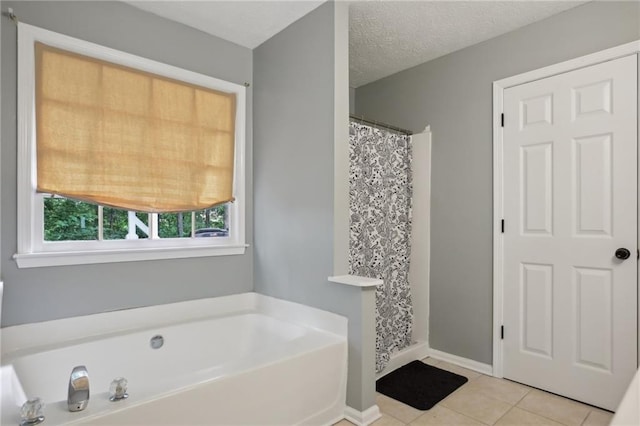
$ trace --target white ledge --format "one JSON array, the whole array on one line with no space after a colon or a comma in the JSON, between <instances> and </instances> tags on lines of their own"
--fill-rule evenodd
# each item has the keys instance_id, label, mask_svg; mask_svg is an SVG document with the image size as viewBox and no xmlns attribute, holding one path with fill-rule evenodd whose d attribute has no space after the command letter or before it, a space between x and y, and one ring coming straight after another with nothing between
<instances>
[{"instance_id":1,"label":"white ledge","mask_svg":"<svg viewBox=\"0 0 640 426\"><path fill-rule=\"evenodd\" d=\"M342 284L364 288L371 287L375 287L383 284L383 280L353 275L342 275L340 276L336 276L328 277L328 281Z\"/></svg>"},{"instance_id":2,"label":"white ledge","mask_svg":"<svg viewBox=\"0 0 640 426\"><path fill-rule=\"evenodd\" d=\"M104 263L170 259L231 255L243 255L248 245L228 245L226 246L213 246L166 248L124 249L116 250L108 250L57 252L46 252L19 254L14 254L13 257L19 268L26 268L71 265Z\"/></svg>"}]
</instances>

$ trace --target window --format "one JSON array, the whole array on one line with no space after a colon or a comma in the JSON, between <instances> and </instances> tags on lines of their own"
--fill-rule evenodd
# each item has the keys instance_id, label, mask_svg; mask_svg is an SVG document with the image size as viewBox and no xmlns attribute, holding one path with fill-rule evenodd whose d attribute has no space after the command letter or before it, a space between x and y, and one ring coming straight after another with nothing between
<instances>
[{"instance_id":1,"label":"window","mask_svg":"<svg viewBox=\"0 0 640 426\"><path fill-rule=\"evenodd\" d=\"M18 252L14 255L19 267L29 267L238 254L245 253L244 230L245 213L244 209L245 87L139 57L28 25L19 23L18 67ZM39 45L93 60L100 64L115 65L114 69L135 70L163 81L183 83L206 95L207 92L233 95L235 111L231 121L232 139L231 150L215 145L217 150L230 153L232 165L233 194L225 195L230 202L209 208L210 201L203 204L186 204L196 207L190 212L182 208L171 210L171 204L163 210L154 205L144 213L138 211L136 201L144 197L144 190L123 204L110 203L112 193L106 198L90 196L77 196L73 193L43 188L38 178L45 176L43 161L38 163L37 133L45 134L59 122L45 125L46 132L39 128L38 113L42 108L36 95L37 85L40 91L44 83L36 80L38 61L42 59L35 54ZM73 173L64 185L70 186L92 180L102 182L102 178ZM177 191L167 191L181 196L199 181L187 178L175 185ZM67 146L75 147L74 135L63 139ZM192 121L213 121L208 113L203 120L199 115ZM142 151L135 160L144 165L145 155ZM75 114L82 114L73 112L70 120L74 129ZM182 107L175 115L185 114ZM114 208L112 204L133 210ZM51 158L41 153L41 160ZM101 70L101 78L107 73ZM102 86L100 92L108 90Z\"/></svg>"},{"instance_id":2,"label":"window","mask_svg":"<svg viewBox=\"0 0 640 426\"><path fill-rule=\"evenodd\" d=\"M229 206L225 204L210 208L196 211L173 213L143 213L112 208L57 196L45 196L43 200L44 206L44 241L70 242L81 241L98 241L179 238L228 237L229 233Z\"/></svg>"}]
</instances>

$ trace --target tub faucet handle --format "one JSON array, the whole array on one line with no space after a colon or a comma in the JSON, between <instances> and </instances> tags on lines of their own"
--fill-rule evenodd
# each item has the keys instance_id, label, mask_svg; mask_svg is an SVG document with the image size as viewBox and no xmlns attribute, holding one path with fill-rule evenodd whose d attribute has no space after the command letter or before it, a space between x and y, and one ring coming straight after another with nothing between
<instances>
[{"instance_id":1,"label":"tub faucet handle","mask_svg":"<svg viewBox=\"0 0 640 426\"><path fill-rule=\"evenodd\" d=\"M88 372L85 366L77 366L72 371L70 378L68 392L68 410L72 412L81 411L87 407L89 400L90 393L89 388L89 381Z\"/></svg>"},{"instance_id":2,"label":"tub faucet handle","mask_svg":"<svg viewBox=\"0 0 640 426\"><path fill-rule=\"evenodd\" d=\"M118 377L111 382L109 393L110 397L109 396L110 401L114 402L128 398L127 388L128 382L125 377Z\"/></svg>"},{"instance_id":3,"label":"tub faucet handle","mask_svg":"<svg viewBox=\"0 0 640 426\"><path fill-rule=\"evenodd\" d=\"M38 424L43 422L45 418L43 412L45 405L40 398L32 398L27 401L22 405L21 410L21 421L18 426L34 426Z\"/></svg>"}]
</instances>

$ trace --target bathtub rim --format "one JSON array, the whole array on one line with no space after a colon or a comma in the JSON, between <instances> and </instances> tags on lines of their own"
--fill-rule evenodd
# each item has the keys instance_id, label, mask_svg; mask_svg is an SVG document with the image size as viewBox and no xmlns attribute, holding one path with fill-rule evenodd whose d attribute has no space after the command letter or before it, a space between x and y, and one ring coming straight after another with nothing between
<instances>
[{"instance_id":1,"label":"bathtub rim","mask_svg":"<svg viewBox=\"0 0 640 426\"><path fill-rule=\"evenodd\" d=\"M232 295L192 300L152 306L134 308L13 326L0 329L1 348L0 357L2 364L7 357L13 358L16 352L30 353L52 346L63 346L100 338L104 336L135 332L155 328L237 314L256 312L284 321L347 338L347 318L340 315L305 305L253 292Z\"/></svg>"}]
</instances>

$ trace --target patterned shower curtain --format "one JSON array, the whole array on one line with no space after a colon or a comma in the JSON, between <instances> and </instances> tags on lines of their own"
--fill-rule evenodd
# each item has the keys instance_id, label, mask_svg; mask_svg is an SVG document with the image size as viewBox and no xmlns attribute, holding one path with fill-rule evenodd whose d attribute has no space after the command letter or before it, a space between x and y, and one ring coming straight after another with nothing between
<instances>
[{"instance_id":1,"label":"patterned shower curtain","mask_svg":"<svg viewBox=\"0 0 640 426\"><path fill-rule=\"evenodd\" d=\"M349 174L350 194L349 198L350 216L349 274L381 279L385 282L376 289L376 372L381 371L387 364L392 354L410 345L413 315L410 288L408 280L410 247L412 183L411 178L411 148L408 136L352 122L350 126L350 142L349 149L350 161Z\"/></svg>"}]
</instances>

